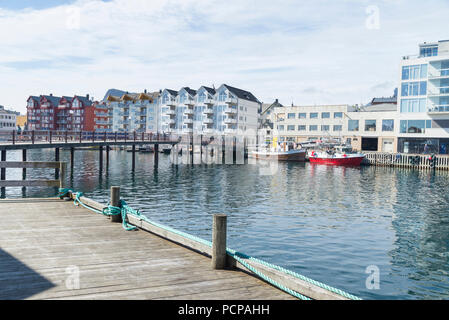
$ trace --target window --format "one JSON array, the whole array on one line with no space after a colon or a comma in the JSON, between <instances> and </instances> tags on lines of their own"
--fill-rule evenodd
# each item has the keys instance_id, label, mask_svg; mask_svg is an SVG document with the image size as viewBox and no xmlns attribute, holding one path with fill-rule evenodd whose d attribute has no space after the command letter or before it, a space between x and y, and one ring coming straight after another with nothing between
<instances>
[{"instance_id":1,"label":"window","mask_svg":"<svg viewBox=\"0 0 449 320\"><path fill-rule=\"evenodd\" d=\"M342 118L343 117L343 113L341 112L334 112L334 118Z\"/></svg>"},{"instance_id":2,"label":"window","mask_svg":"<svg viewBox=\"0 0 449 320\"><path fill-rule=\"evenodd\" d=\"M427 83L426 81L422 81L420 82L406 82L402 83L401 88L401 95L404 96L411 96L426 95L427 91Z\"/></svg>"},{"instance_id":3,"label":"window","mask_svg":"<svg viewBox=\"0 0 449 320\"><path fill-rule=\"evenodd\" d=\"M323 112L321 115L321 116L323 119L326 118L330 118L330 112Z\"/></svg>"},{"instance_id":4,"label":"window","mask_svg":"<svg viewBox=\"0 0 449 320\"><path fill-rule=\"evenodd\" d=\"M376 120L365 120L365 131L376 131Z\"/></svg>"},{"instance_id":5,"label":"window","mask_svg":"<svg viewBox=\"0 0 449 320\"><path fill-rule=\"evenodd\" d=\"M287 131L294 131L295 129L295 125L288 125L287 127Z\"/></svg>"},{"instance_id":6,"label":"window","mask_svg":"<svg viewBox=\"0 0 449 320\"><path fill-rule=\"evenodd\" d=\"M400 123L400 133L425 133L425 129L427 128L431 128L431 120L401 120Z\"/></svg>"},{"instance_id":7,"label":"window","mask_svg":"<svg viewBox=\"0 0 449 320\"><path fill-rule=\"evenodd\" d=\"M310 113L310 117L311 119L318 118L318 113Z\"/></svg>"},{"instance_id":8,"label":"window","mask_svg":"<svg viewBox=\"0 0 449 320\"><path fill-rule=\"evenodd\" d=\"M402 67L402 80L409 80L426 78L427 76L427 64L422 64L424 65L418 65L406 66Z\"/></svg>"},{"instance_id":9,"label":"window","mask_svg":"<svg viewBox=\"0 0 449 320\"><path fill-rule=\"evenodd\" d=\"M348 120L348 131L359 131L359 120Z\"/></svg>"},{"instance_id":10,"label":"window","mask_svg":"<svg viewBox=\"0 0 449 320\"><path fill-rule=\"evenodd\" d=\"M437 56L438 54L438 47L436 46L426 47L420 49L420 55L424 57Z\"/></svg>"},{"instance_id":11,"label":"window","mask_svg":"<svg viewBox=\"0 0 449 320\"><path fill-rule=\"evenodd\" d=\"M333 131L342 131L342 125L334 125L333 127Z\"/></svg>"},{"instance_id":12,"label":"window","mask_svg":"<svg viewBox=\"0 0 449 320\"><path fill-rule=\"evenodd\" d=\"M394 120L392 119L386 119L382 120L382 131L387 131L389 132L394 131Z\"/></svg>"},{"instance_id":13,"label":"window","mask_svg":"<svg viewBox=\"0 0 449 320\"><path fill-rule=\"evenodd\" d=\"M306 131L306 126L304 125L298 125L298 131Z\"/></svg>"},{"instance_id":14,"label":"window","mask_svg":"<svg viewBox=\"0 0 449 320\"><path fill-rule=\"evenodd\" d=\"M318 126L316 125L310 125L309 127L309 131L317 131L318 130Z\"/></svg>"},{"instance_id":15,"label":"window","mask_svg":"<svg viewBox=\"0 0 449 320\"><path fill-rule=\"evenodd\" d=\"M306 113L299 113L298 116L299 119L306 119Z\"/></svg>"},{"instance_id":16,"label":"window","mask_svg":"<svg viewBox=\"0 0 449 320\"><path fill-rule=\"evenodd\" d=\"M330 126L328 125L322 125L321 127L321 131L325 131L325 132L330 130Z\"/></svg>"},{"instance_id":17,"label":"window","mask_svg":"<svg viewBox=\"0 0 449 320\"><path fill-rule=\"evenodd\" d=\"M414 112L426 112L426 100L427 99L424 98L420 99L401 99L400 111L401 113Z\"/></svg>"},{"instance_id":18,"label":"window","mask_svg":"<svg viewBox=\"0 0 449 320\"><path fill-rule=\"evenodd\" d=\"M278 130L280 131L284 131L284 125L278 125Z\"/></svg>"},{"instance_id":19,"label":"window","mask_svg":"<svg viewBox=\"0 0 449 320\"><path fill-rule=\"evenodd\" d=\"M295 119L295 113L288 113L288 119Z\"/></svg>"}]
</instances>

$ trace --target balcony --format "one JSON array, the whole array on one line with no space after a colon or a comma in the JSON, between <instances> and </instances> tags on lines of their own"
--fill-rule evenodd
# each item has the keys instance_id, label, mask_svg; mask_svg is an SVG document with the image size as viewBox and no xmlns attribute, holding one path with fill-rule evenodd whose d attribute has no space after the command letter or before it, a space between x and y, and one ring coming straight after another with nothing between
<instances>
[{"instance_id":1,"label":"balcony","mask_svg":"<svg viewBox=\"0 0 449 320\"><path fill-rule=\"evenodd\" d=\"M189 99L191 98L187 99L184 101L185 106L186 105L191 105L191 106L195 105L195 100L193 99Z\"/></svg>"},{"instance_id":2,"label":"balcony","mask_svg":"<svg viewBox=\"0 0 449 320\"><path fill-rule=\"evenodd\" d=\"M237 123L237 119L235 118L228 118L224 119L224 122L227 124L235 124Z\"/></svg>"},{"instance_id":3,"label":"balcony","mask_svg":"<svg viewBox=\"0 0 449 320\"><path fill-rule=\"evenodd\" d=\"M192 124L193 123L193 119L187 118L188 119L183 119L183 123L186 124Z\"/></svg>"},{"instance_id":4,"label":"balcony","mask_svg":"<svg viewBox=\"0 0 449 320\"><path fill-rule=\"evenodd\" d=\"M203 128L203 133L208 134L213 134L215 132L213 128L205 128L204 130Z\"/></svg>"},{"instance_id":5,"label":"balcony","mask_svg":"<svg viewBox=\"0 0 449 320\"><path fill-rule=\"evenodd\" d=\"M449 104L445 104L447 105L437 105L429 106L427 112L429 114L449 114Z\"/></svg>"},{"instance_id":6,"label":"balcony","mask_svg":"<svg viewBox=\"0 0 449 320\"><path fill-rule=\"evenodd\" d=\"M175 119L167 119L162 121L163 123L164 124L168 124L172 125L173 123L173 126L176 122Z\"/></svg>"},{"instance_id":7,"label":"balcony","mask_svg":"<svg viewBox=\"0 0 449 320\"><path fill-rule=\"evenodd\" d=\"M224 133L227 134L234 134L236 133L236 129L226 128L225 130L224 128Z\"/></svg>"},{"instance_id":8,"label":"balcony","mask_svg":"<svg viewBox=\"0 0 449 320\"><path fill-rule=\"evenodd\" d=\"M169 100L164 103L165 105L170 106L176 106L176 102L173 98L173 100Z\"/></svg>"},{"instance_id":9,"label":"balcony","mask_svg":"<svg viewBox=\"0 0 449 320\"><path fill-rule=\"evenodd\" d=\"M176 111L174 110L170 110L172 109L168 110L164 112L163 113L163 114L168 115L176 115Z\"/></svg>"},{"instance_id":10,"label":"balcony","mask_svg":"<svg viewBox=\"0 0 449 320\"><path fill-rule=\"evenodd\" d=\"M428 78L431 80L438 79L440 79L449 78L449 69L442 69L440 70L436 70L436 72L429 72Z\"/></svg>"},{"instance_id":11,"label":"balcony","mask_svg":"<svg viewBox=\"0 0 449 320\"><path fill-rule=\"evenodd\" d=\"M227 107L225 109L224 107L224 112L230 114L236 114L237 112L237 108Z\"/></svg>"},{"instance_id":12,"label":"balcony","mask_svg":"<svg viewBox=\"0 0 449 320\"><path fill-rule=\"evenodd\" d=\"M205 124L213 124L214 122L215 121L211 118L203 118L203 121L201 121Z\"/></svg>"},{"instance_id":13,"label":"balcony","mask_svg":"<svg viewBox=\"0 0 449 320\"><path fill-rule=\"evenodd\" d=\"M236 105L238 103L237 98L227 97L224 102L227 104L234 105Z\"/></svg>"},{"instance_id":14,"label":"balcony","mask_svg":"<svg viewBox=\"0 0 449 320\"><path fill-rule=\"evenodd\" d=\"M205 108L203 112L203 113L207 115L210 114L214 114L214 112L213 108Z\"/></svg>"},{"instance_id":15,"label":"balcony","mask_svg":"<svg viewBox=\"0 0 449 320\"><path fill-rule=\"evenodd\" d=\"M428 96L431 97L448 96L449 96L449 86L444 86L446 87L436 87L437 90L436 91L432 90L429 90L427 93Z\"/></svg>"},{"instance_id":16,"label":"balcony","mask_svg":"<svg viewBox=\"0 0 449 320\"><path fill-rule=\"evenodd\" d=\"M204 104L209 105L214 105L215 101L212 99L205 99L204 102Z\"/></svg>"},{"instance_id":17,"label":"balcony","mask_svg":"<svg viewBox=\"0 0 449 320\"><path fill-rule=\"evenodd\" d=\"M194 110L189 108L187 108L184 110L184 114L193 115L194 114Z\"/></svg>"},{"instance_id":18,"label":"balcony","mask_svg":"<svg viewBox=\"0 0 449 320\"><path fill-rule=\"evenodd\" d=\"M184 133L193 133L193 128L183 128L182 131Z\"/></svg>"}]
</instances>

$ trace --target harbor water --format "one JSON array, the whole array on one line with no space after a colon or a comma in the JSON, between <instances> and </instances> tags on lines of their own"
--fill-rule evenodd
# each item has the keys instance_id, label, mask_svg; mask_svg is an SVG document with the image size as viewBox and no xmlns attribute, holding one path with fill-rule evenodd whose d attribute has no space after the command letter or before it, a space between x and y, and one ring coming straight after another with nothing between
<instances>
[{"instance_id":1,"label":"harbor water","mask_svg":"<svg viewBox=\"0 0 449 320\"><path fill-rule=\"evenodd\" d=\"M136 172L131 172L131 154L124 151L111 151L109 171L99 178L99 155L97 150L75 150L75 168L70 180L71 188L101 202L107 202L110 186L121 186L121 196L134 208L139 209L150 219L198 236L211 240L212 214L223 213L228 214L228 247L279 265L366 299L449 299L449 173L380 167L345 167L318 165L307 163L279 163L273 175L262 175L258 165L172 165L167 155L159 155L159 169L154 169L152 154L136 154ZM55 196L55 188L6 188L1 196L6 198ZM28 161L54 161L54 150L28 150ZM53 169L28 169L27 179L52 179ZM21 169L7 169L6 179L21 179ZM7 160L21 160L21 151L8 151ZM60 160L69 162L69 150L61 150ZM372 281L375 270L379 270L378 283Z\"/></svg>"}]
</instances>

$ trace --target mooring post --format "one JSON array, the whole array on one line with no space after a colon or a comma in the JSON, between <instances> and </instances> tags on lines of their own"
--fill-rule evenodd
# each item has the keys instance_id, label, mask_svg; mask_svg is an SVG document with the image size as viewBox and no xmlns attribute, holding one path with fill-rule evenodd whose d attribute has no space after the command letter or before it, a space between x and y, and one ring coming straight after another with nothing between
<instances>
[{"instance_id":1,"label":"mooring post","mask_svg":"<svg viewBox=\"0 0 449 320\"><path fill-rule=\"evenodd\" d=\"M1 168L0 173L0 180L5 180L6 178L6 168ZM6 150L1 150L1 161L6 161Z\"/></svg>"},{"instance_id":2,"label":"mooring post","mask_svg":"<svg viewBox=\"0 0 449 320\"><path fill-rule=\"evenodd\" d=\"M59 174L60 186L61 190L63 188L65 188L66 172L66 164L65 162L61 162L60 165L60 169L59 167L60 172Z\"/></svg>"},{"instance_id":3,"label":"mooring post","mask_svg":"<svg viewBox=\"0 0 449 320\"><path fill-rule=\"evenodd\" d=\"M111 199L110 202L112 206L117 207L121 207L120 198L120 187L116 186L112 186L110 190L110 195ZM122 218L121 215L112 215L111 218L111 222L122 222Z\"/></svg>"},{"instance_id":4,"label":"mooring post","mask_svg":"<svg viewBox=\"0 0 449 320\"><path fill-rule=\"evenodd\" d=\"M12 132L12 144L15 145L16 135L16 133L14 129Z\"/></svg>"},{"instance_id":5,"label":"mooring post","mask_svg":"<svg viewBox=\"0 0 449 320\"><path fill-rule=\"evenodd\" d=\"M99 172L100 176L102 175L103 171L103 146L99 146Z\"/></svg>"},{"instance_id":6,"label":"mooring post","mask_svg":"<svg viewBox=\"0 0 449 320\"><path fill-rule=\"evenodd\" d=\"M59 153L59 148L55 148L55 161L59 161L60 158ZM55 180L58 180L59 178L59 168L55 168Z\"/></svg>"},{"instance_id":7,"label":"mooring post","mask_svg":"<svg viewBox=\"0 0 449 320\"><path fill-rule=\"evenodd\" d=\"M108 144L106 147L106 170L108 170L109 166L109 155L110 147Z\"/></svg>"},{"instance_id":8,"label":"mooring post","mask_svg":"<svg viewBox=\"0 0 449 320\"><path fill-rule=\"evenodd\" d=\"M227 215L221 214L215 214L213 217L213 224L212 247L212 269L225 269L226 267L227 254L226 251Z\"/></svg>"},{"instance_id":9,"label":"mooring post","mask_svg":"<svg viewBox=\"0 0 449 320\"><path fill-rule=\"evenodd\" d=\"M71 174L73 174L74 164L74 155L75 149L76 148L72 147L70 149L70 162L71 170Z\"/></svg>"},{"instance_id":10,"label":"mooring post","mask_svg":"<svg viewBox=\"0 0 449 320\"><path fill-rule=\"evenodd\" d=\"M35 132L33 129L31 135L32 144L36 143L35 142Z\"/></svg>"},{"instance_id":11,"label":"mooring post","mask_svg":"<svg viewBox=\"0 0 449 320\"><path fill-rule=\"evenodd\" d=\"M27 161L27 149L22 149L22 161L25 162ZM22 180L26 180L26 168L23 168L22 171Z\"/></svg>"},{"instance_id":12,"label":"mooring post","mask_svg":"<svg viewBox=\"0 0 449 320\"><path fill-rule=\"evenodd\" d=\"M136 146L134 143L132 146L132 171L135 171L135 158L136 150Z\"/></svg>"},{"instance_id":13,"label":"mooring post","mask_svg":"<svg viewBox=\"0 0 449 320\"><path fill-rule=\"evenodd\" d=\"M157 169L158 166L158 162L159 150L159 144L155 144L154 147L154 165Z\"/></svg>"}]
</instances>

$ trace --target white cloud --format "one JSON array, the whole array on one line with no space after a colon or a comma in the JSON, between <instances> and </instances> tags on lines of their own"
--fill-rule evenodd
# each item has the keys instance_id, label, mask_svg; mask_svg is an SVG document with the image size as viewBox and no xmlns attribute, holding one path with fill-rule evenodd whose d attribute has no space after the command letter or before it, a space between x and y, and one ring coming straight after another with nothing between
<instances>
[{"instance_id":1,"label":"white cloud","mask_svg":"<svg viewBox=\"0 0 449 320\"><path fill-rule=\"evenodd\" d=\"M323 1L254 0L250 1L162 0L117 0L109 2L82 0L73 4L41 10L28 9L20 11L0 10L0 103L25 112L25 99L30 95L49 93L64 95L89 93L99 99L111 87L133 91L146 89L155 90L166 87L177 89L183 86L198 87L203 84L208 85L226 83L252 91L259 99L268 102L276 98L288 105L292 100L297 104L326 103L357 103L369 101L374 95L390 95L398 77L398 66L401 56L416 53L418 42L439 40L446 37L442 30L446 30L448 6L443 0L417 1L392 0L388 1ZM377 6L379 10L379 29L366 28L367 6Z\"/></svg>"}]
</instances>

